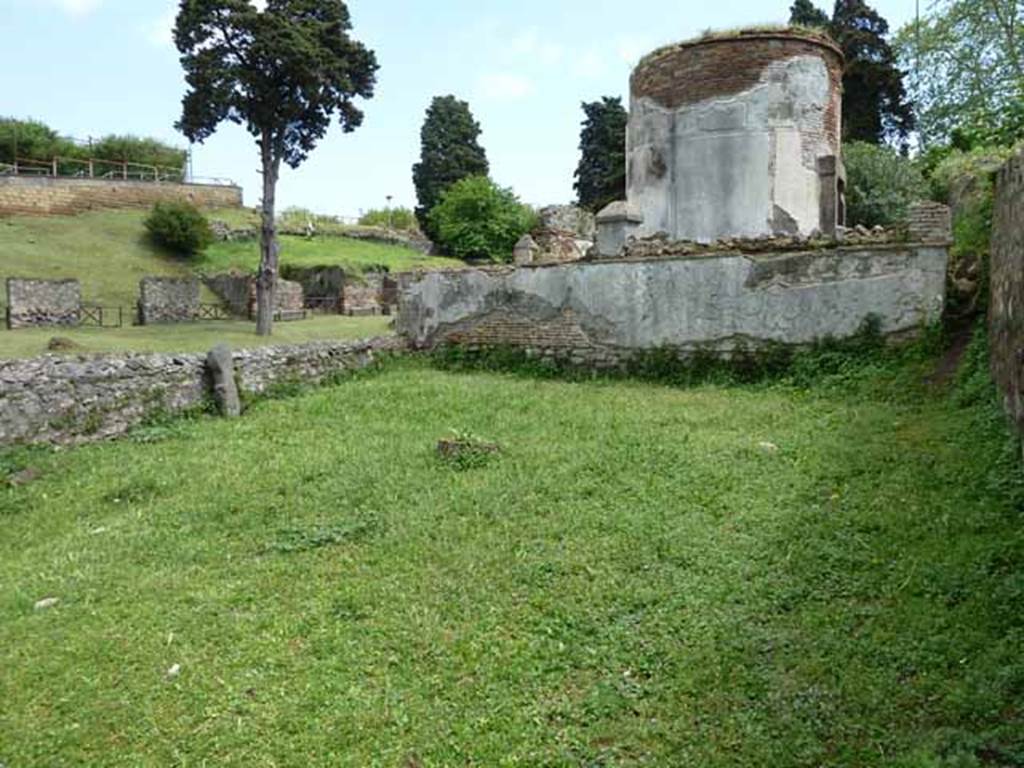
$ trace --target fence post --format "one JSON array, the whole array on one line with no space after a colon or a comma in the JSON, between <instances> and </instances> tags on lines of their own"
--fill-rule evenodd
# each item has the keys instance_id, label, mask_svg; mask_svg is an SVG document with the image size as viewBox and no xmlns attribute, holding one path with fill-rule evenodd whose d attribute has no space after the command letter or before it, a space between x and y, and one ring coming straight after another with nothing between
<instances>
[{"instance_id":1,"label":"fence post","mask_svg":"<svg viewBox=\"0 0 1024 768\"><path fill-rule=\"evenodd\" d=\"M57 178L58 172L58 162L55 156L52 161L52 175Z\"/></svg>"},{"instance_id":2,"label":"fence post","mask_svg":"<svg viewBox=\"0 0 1024 768\"><path fill-rule=\"evenodd\" d=\"M90 179L94 178L94 161L90 158L88 162L88 171Z\"/></svg>"},{"instance_id":3,"label":"fence post","mask_svg":"<svg viewBox=\"0 0 1024 768\"><path fill-rule=\"evenodd\" d=\"M124 161L122 165L123 175L123 180L127 181L128 177L128 166L127 161Z\"/></svg>"}]
</instances>

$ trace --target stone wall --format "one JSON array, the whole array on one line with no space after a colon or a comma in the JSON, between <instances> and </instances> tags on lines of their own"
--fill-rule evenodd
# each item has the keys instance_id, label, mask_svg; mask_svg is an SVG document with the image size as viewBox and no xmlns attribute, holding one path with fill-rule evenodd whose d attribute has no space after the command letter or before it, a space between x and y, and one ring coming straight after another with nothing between
<instances>
[{"instance_id":1,"label":"stone wall","mask_svg":"<svg viewBox=\"0 0 1024 768\"><path fill-rule=\"evenodd\" d=\"M82 304L80 283L72 279L58 280L51 280L8 278L6 282L7 302L8 306L6 324L9 329L45 326L60 326L75 325L79 323Z\"/></svg>"},{"instance_id":2,"label":"stone wall","mask_svg":"<svg viewBox=\"0 0 1024 768\"><path fill-rule=\"evenodd\" d=\"M627 201L643 215L638 236L667 232L670 238L709 242L722 237L810 234L817 230L832 234L841 213L838 190L842 174L840 132L843 55L833 43L799 32L729 34L666 47L645 58L632 75L629 126L627 134Z\"/></svg>"},{"instance_id":3,"label":"stone wall","mask_svg":"<svg viewBox=\"0 0 1024 768\"><path fill-rule=\"evenodd\" d=\"M197 278L188 278L146 277L140 281L139 318L140 325L148 325L166 323L189 322L198 318L200 309L200 284Z\"/></svg>"},{"instance_id":4,"label":"stone wall","mask_svg":"<svg viewBox=\"0 0 1024 768\"><path fill-rule=\"evenodd\" d=\"M998 175L994 217L994 227L991 254L991 296L989 309L991 361L993 377L1003 395L1006 408L1020 431L1024 434L1024 151L1008 162Z\"/></svg>"},{"instance_id":5,"label":"stone wall","mask_svg":"<svg viewBox=\"0 0 1024 768\"><path fill-rule=\"evenodd\" d=\"M841 339L855 333L869 314L879 317L887 334L911 332L941 317L948 255L945 245L895 245L839 248L817 251L759 255L723 252L686 257L606 260L562 265L489 268L418 273L404 280L397 329L416 346L426 348L447 343L477 347L509 345L527 349L534 354L568 359L575 363L600 366L618 365L641 350L669 346L683 354L701 347L726 354L740 343L755 347L768 341L802 346L828 335Z\"/></svg>"},{"instance_id":6,"label":"stone wall","mask_svg":"<svg viewBox=\"0 0 1024 768\"><path fill-rule=\"evenodd\" d=\"M119 355L73 358L48 356L26 360L0 360L0 445L23 443L81 443L120 435L157 413L178 413L204 404L210 392L204 354L154 355ZM392 336L356 342L326 342L238 351L233 354L237 381L241 391L257 395L277 383L290 382L318 383L334 374L366 367L382 352L401 350L404 345Z\"/></svg>"},{"instance_id":7,"label":"stone wall","mask_svg":"<svg viewBox=\"0 0 1024 768\"><path fill-rule=\"evenodd\" d=\"M159 201L189 201L201 208L228 208L242 206L242 189L236 186L228 186L66 178L30 177L0 177L0 215L71 215L93 210L132 208L149 208Z\"/></svg>"},{"instance_id":8,"label":"stone wall","mask_svg":"<svg viewBox=\"0 0 1024 768\"><path fill-rule=\"evenodd\" d=\"M203 278L205 285L226 303L234 315L255 319L257 303L256 279L253 275L233 272ZM305 293L301 283L280 279L276 283L275 298L275 311L287 314L301 312L305 305Z\"/></svg>"}]
</instances>

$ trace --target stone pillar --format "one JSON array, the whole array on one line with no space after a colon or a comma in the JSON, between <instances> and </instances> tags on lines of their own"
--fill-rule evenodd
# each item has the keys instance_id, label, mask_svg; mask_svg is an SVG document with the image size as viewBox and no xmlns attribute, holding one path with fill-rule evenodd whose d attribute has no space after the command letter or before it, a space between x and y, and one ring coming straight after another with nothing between
<instances>
[{"instance_id":1,"label":"stone pillar","mask_svg":"<svg viewBox=\"0 0 1024 768\"><path fill-rule=\"evenodd\" d=\"M834 155L818 157L817 166L821 189L820 196L820 221L819 228L822 234L832 237L835 233L837 226L845 226L845 170L840 159Z\"/></svg>"},{"instance_id":2,"label":"stone pillar","mask_svg":"<svg viewBox=\"0 0 1024 768\"><path fill-rule=\"evenodd\" d=\"M636 235L645 218L639 208L624 201L618 201L610 204L597 215L597 248L598 256L602 258L612 258L621 254L629 238Z\"/></svg>"},{"instance_id":3,"label":"stone pillar","mask_svg":"<svg viewBox=\"0 0 1024 768\"><path fill-rule=\"evenodd\" d=\"M516 265L524 265L534 263L539 249L538 245L530 234L525 234L515 245L513 251L513 260Z\"/></svg>"}]
</instances>

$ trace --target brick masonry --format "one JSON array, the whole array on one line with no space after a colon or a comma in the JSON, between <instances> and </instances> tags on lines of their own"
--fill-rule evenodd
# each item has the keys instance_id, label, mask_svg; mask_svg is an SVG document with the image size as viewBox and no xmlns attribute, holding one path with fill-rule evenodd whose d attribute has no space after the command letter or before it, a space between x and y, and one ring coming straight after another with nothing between
<instances>
[{"instance_id":1,"label":"brick masonry","mask_svg":"<svg viewBox=\"0 0 1024 768\"><path fill-rule=\"evenodd\" d=\"M1003 396L1006 408L1020 432L1024 435L1024 150L1008 162L998 174L991 255L991 294L989 314L989 329L992 375Z\"/></svg>"},{"instance_id":2,"label":"brick masonry","mask_svg":"<svg viewBox=\"0 0 1024 768\"><path fill-rule=\"evenodd\" d=\"M229 208L242 206L242 189L236 186L227 186L68 178L0 177L0 215L71 215L93 210L136 208L145 209L160 201L189 201L201 208Z\"/></svg>"},{"instance_id":3,"label":"brick masonry","mask_svg":"<svg viewBox=\"0 0 1024 768\"><path fill-rule=\"evenodd\" d=\"M178 413L204 405L210 394L211 383L206 369L205 354L152 354L81 357L46 356L30 360L0 360L0 445L43 443L75 444L119 436L155 414ZM354 342L327 342L236 351L233 355L238 386L243 393L260 394L279 382L319 383L337 374L366 367L383 353L402 351L405 345L393 336Z\"/></svg>"},{"instance_id":4,"label":"brick masonry","mask_svg":"<svg viewBox=\"0 0 1024 768\"><path fill-rule=\"evenodd\" d=\"M251 319L256 317L257 297L256 280L253 275L241 273L225 273L204 278L204 284L226 303L233 314ZM301 312L305 305L305 293L302 283L280 279L276 283L275 298L275 307L278 312L288 313Z\"/></svg>"},{"instance_id":5,"label":"brick masonry","mask_svg":"<svg viewBox=\"0 0 1024 768\"><path fill-rule=\"evenodd\" d=\"M666 108L674 110L688 104L695 104L712 98L725 97L745 91L758 84L763 72L774 63L801 56L813 55L824 59L828 67L834 95L826 121L830 144L838 149L844 56L836 45L821 38L798 33L783 31L708 38L665 47L644 58L631 77L631 92L634 97L645 97Z\"/></svg>"},{"instance_id":6,"label":"brick masonry","mask_svg":"<svg viewBox=\"0 0 1024 768\"><path fill-rule=\"evenodd\" d=\"M46 326L60 326L77 325L80 321L82 303L80 282L72 279L51 280L8 278L6 284L8 309L7 314L7 327L11 329Z\"/></svg>"}]
</instances>

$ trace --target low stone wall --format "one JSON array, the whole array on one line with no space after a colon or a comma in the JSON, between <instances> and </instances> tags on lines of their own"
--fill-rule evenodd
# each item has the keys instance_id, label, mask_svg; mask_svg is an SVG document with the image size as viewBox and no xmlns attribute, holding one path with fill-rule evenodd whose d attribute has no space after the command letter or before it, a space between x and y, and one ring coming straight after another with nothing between
<instances>
[{"instance_id":1,"label":"low stone wall","mask_svg":"<svg viewBox=\"0 0 1024 768\"><path fill-rule=\"evenodd\" d=\"M870 314L880 318L884 333L899 335L939 319L943 306L948 253L945 245L907 244L766 255L723 253L678 258L606 260L559 265L489 268L425 272L404 278L397 330L421 349L447 343L477 347L512 345L539 355L568 359L577 364L615 367L642 350L670 346L682 354L699 348L727 353L741 343L754 347L771 342L803 346L829 335L839 339L853 335Z\"/></svg>"},{"instance_id":2,"label":"low stone wall","mask_svg":"<svg viewBox=\"0 0 1024 768\"><path fill-rule=\"evenodd\" d=\"M6 324L9 329L48 326L60 326L75 325L79 323L82 304L80 283L75 279L51 280L8 278L6 282L7 302L8 306Z\"/></svg>"},{"instance_id":3,"label":"low stone wall","mask_svg":"<svg viewBox=\"0 0 1024 768\"><path fill-rule=\"evenodd\" d=\"M241 317L255 318L257 303L256 279L253 275L236 273L227 273L204 278L204 284L227 304L232 313ZM302 285L296 282L279 279L276 285L275 296L275 308L278 313L300 313L305 307L305 293Z\"/></svg>"},{"instance_id":4,"label":"low stone wall","mask_svg":"<svg viewBox=\"0 0 1024 768\"><path fill-rule=\"evenodd\" d=\"M241 207L243 201L241 187L227 186L68 178L28 177L0 177L0 215L71 215L93 210L132 208L151 208L156 202L177 201L188 201L201 208L222 208Z\"/></svg>"},{"instance_id":5,"label":"low stone wall","mask_svg":"<svg viewBox=\"0 0 1024 768\"><path fill-rule=\"evenodd\" d=\"M195 278L146 277L140 281L139 318L140 325L186 322L194 321L199 315L200 307L200 282Z\"/></svg>"},{"instance_id":6,"label":"low stone wall","mask_svg":"<svg viewBox=\"0 0 1024 768\"><path fill-rule=\"evenodd\" d=\"M998 175L994 215L994 224L991 254L991 294L989 314L989 328L992 372L994 380L1002 393L1007 410L1020 431L1024 435L1024 151L1007 163Z\"/></svg>"},{"instance_id":7,"label":"low stone wall","mask_svg":"<svg viewBox=\"0 0 1024 768\"><path fill-rule=\"evenodd\" d=\"M0 446L22 443L82 443L120 435L157 413L177 413L203 405L211 392L204 354L154 355L117 355L73 358L49 356L25 360L0 360ZM280 382L319 383L334 374L366 367L382 352L400 351L405 345L393 336L354 342L325 342L237 351L233 355L237 381L242 392L257 394Z\"/></svg>"}]
</instances>

